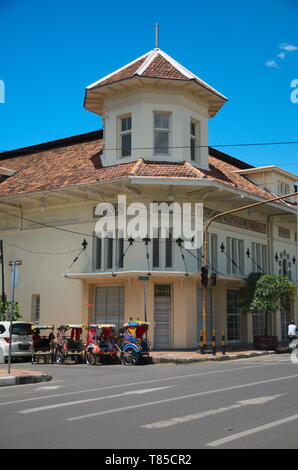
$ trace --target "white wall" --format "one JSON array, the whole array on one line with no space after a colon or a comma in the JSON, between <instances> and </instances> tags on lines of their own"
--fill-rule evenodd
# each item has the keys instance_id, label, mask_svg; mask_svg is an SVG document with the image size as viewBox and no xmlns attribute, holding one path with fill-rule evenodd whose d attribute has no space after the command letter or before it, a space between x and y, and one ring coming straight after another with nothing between
<instances>
[{"instance_id":1,"label":"white wall","mask_svg":"<svg viewBox=\"0 0 298 470\"><path fill-rule=\"evenodd\" d=\"M192 100L181 93L178 95L171 92L146 89L147 90L127 94L117 99L110 100L105 102L105 111L104 113L105 125L104 133L105 137L105 147L102 160L105 166L131 161L137 158L176 161L190 160L190 123L191 117L200 123L200 133L199 144L204 147L199 150L200 157L197 163L199 167L208 169L208 112L203 103L199 104L197 100ZM154 144L153 125L153 115L154 111L166 111L171 113L172 117L172 122L170 146L170 156L154 156L153 151ZM120 158L119 153L115 149L119 149L119 140L118 117L131 112L132 118L132 157L128 158Z\"/></svg>"}]
</instances>

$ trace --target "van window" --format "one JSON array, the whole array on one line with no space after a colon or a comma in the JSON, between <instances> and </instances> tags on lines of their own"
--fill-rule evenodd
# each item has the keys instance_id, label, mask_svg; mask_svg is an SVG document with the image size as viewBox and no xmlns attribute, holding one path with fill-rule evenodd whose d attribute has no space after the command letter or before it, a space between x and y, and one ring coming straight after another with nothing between
<instances>
[{"instance_id":1,"label":"van window","mask_svg":"<svg viewBox=\"0 0 298 470\"><path fill-rule=\"evenodd\" d=\"M4 325L0 324L0 334L3 334L5 332L5 328Z\"/></svg>"},{"instance_id":2,"label":"van window","mask_svg":"<svg viewBox=\"0 0 298 470\"><path fill-rule=\"evenodd\" d=\"M19 323L17 324L13 324L12 327L12 334L17 335L32 335L32 333L31 324L25 323Z\"/></svg>"}]
</instances>

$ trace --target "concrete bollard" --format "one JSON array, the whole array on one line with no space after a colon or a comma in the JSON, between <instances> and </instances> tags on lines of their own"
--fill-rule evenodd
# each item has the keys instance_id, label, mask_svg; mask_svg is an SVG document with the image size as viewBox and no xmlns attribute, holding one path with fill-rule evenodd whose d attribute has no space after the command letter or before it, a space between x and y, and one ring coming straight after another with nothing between
<instances>
[{"instance_id":1,"label":"concrete bollard","mask_svg":"<svg viewBox=\"0 0 298 470\"><path fill-rule=\"evenodd\" d=\"M201 330L200 333L200 351L202 355L204 352L203 336L203 330Z\"/></svg>"},{"instance_id":2,"label":"concrete bollard","mask_svg":"<svg viewBox=\"0 0 298 470\"><path fill-rule=\"evenodd\" d=\"M212 342L211 340L212 348L212 353L215 357L216 353L216 332L214 329L212 332Z\"/></svg>"},{"instance_id":3,"label":"concrete bollard","mask_svg":"<svg viewBox=\"0 0 298 470\"><path fill-rule=\"evenodd\" d=\"M221 332L221 342L222 350L222 354L225 355L225 333L223 329Z\"/></svg>"}]
</instances>

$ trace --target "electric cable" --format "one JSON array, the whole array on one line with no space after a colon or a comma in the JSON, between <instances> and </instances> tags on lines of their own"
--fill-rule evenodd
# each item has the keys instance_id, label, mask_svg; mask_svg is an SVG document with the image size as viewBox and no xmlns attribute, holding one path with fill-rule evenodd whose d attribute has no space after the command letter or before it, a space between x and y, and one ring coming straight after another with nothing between
<instances>
[{"instance_id":1,"label":"electric cable","mask_svg":"<svg viewBox=\"0 0 298 470\"><path fill-rule=\"evenodd\" d=\"M117 271L120 265L120 264L124 259L128 250L133 244L136 241L132 238L129 238L128 240L129 244L126 248L126 249L119 259L117 264L112 272L112 276L115 277L118 275L114 272Z\"/></svg>"},{"instance_id":2,"label":"electric cable","mask_svg":"<svg viewBox=\"0 0 298 470\"><path fill-rule=\"evenodd\" d=\"M151 241L151 240L148 236L147 234L147 237L143 239L144 244L145 242L146 252L146 256L148 268L148 274L150 277L151 273L150 262L149 251L148 246Z\"/></svg>"},{"instance_id":3,"label":"electric cable","mask_svg":"<svg viewBox=\"0 0 298 470\"><path fill-rule=\"evenodd\" d=\"M184 253L183 253L182 249L182 245L184 242L184 240L180 238L179 237L176 241L176 242L178 245L180 249L180 253L184 264L185 270L185 276L188 277L189 275L186 262L185 259Z\"/></svg>"},{"instance_id":4,"label":"electric cable","mask_svg":"<svg viewBox=\"0 0 298 470\"><path fill-rule=\"evenodd\" d=\"M86 240L84 238L83 244L82 242L82 247L78 254L69 267L64 274L64 276L65 278L72 267L76 262L79 258L82 253L86 250L87 244Z\"/></svg>"}]
</instances>

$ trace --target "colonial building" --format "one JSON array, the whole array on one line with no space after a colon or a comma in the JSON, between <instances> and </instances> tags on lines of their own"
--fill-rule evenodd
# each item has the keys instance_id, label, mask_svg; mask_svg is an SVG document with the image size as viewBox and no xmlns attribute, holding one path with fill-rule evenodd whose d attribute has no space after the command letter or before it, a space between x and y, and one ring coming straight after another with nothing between
<instances>
[{"instance_id":1,"label":"colonial building","mask_svg":"<svg viewBox=\"0 0 298 470\"><path fill-rule=\"evenodd\" d=\"M208 122L228 99L159 49L154 50L87 87L84 107L102 117L104 125L102 130L0 154L0 237L3 241L5 269L5 291L10 295L8 261L15 259L22 261L16 295L23 318L43 323L114 322L120 325L126 319L146 316L151 325L151 341L154 348L197 348L201 326L202 290L201 280L202 250L188 250L170 231L168 238L161 238L158 229L153 238L129 240L120 233L110 238L97 238L95 228L98 217L95 207L104 200L117 207L118 195L125 195L128 203L139 202L148 207L151 202L203 202L205 223L214 214L294 191L297 176L274 165L257 168L208 146ZM209 271L217 274L216 283L208 283L208 332L224 329L229 343L252 343L254 335L263 333L264 317L240 312L238 291L250 272L282 273L295 282L297 278L296 227L296 202L288 199L283 202L268 203L257 208L218 219L210 226L208 262ZM270 318L270 332L286 339L286 325L296 314L295 310L279 312Z\"/></svg>"}]
</instances>

